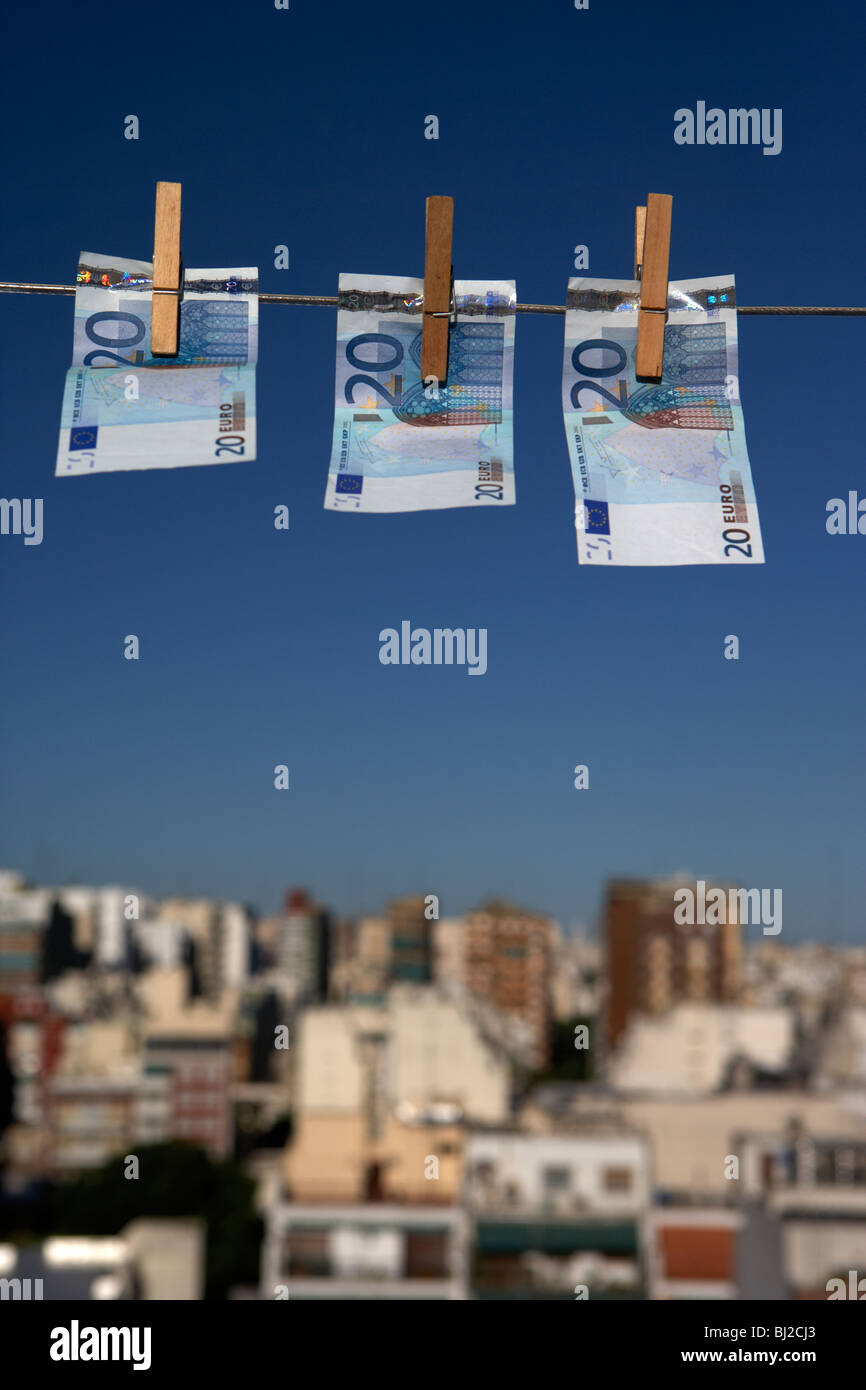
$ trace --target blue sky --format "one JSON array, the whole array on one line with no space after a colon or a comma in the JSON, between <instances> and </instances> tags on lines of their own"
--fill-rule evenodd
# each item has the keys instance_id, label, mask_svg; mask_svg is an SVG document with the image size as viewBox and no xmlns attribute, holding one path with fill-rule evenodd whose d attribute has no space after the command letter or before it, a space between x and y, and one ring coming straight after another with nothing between
<instances>
[{"instance_id":1,"label":"blue sky","mask_svg":"<svg viewBox=\"0 0 866 1390\"><path fill-rule=\"evenodd\" d=\"M304 883L341 911L372 910L402 891L436 892L450 915L493 893L591 925L607 876L691 872L784 891L784 937L860 941L864 922L863 537L826 535L826 500L865 487L860 389L866 334L864 319L740 319L740 388L767 560L765 567L591 570L577 566L571 477L560 409L563 320L524 314L517 319L515 382L516 507L494 514L462 510L387 516L337 516L322 509L332 430L335 310L261 306L258 380L259 459L247 464L54 480L61 397L72 344L72 299L2 295L3 496L44 498L43 545L2 536L1 859L41 881L123 882L146 890L242 898L271 911L288 883ZM10 28L3 133L7 201L0 242L0 278L72 284L80 249L150 258L155 180L183 182L183 255L189 266L259 265L262 291L335 294L340 271L422 275L425 195L453 194L457 278L516 278L520 301L563 303L576 243L589 246L591 275L630 277L634 206L650 191L674 193L671 278L734 272L741 304L863 303L862 10L851 3L805 12L780 3L715 7L594 0L584 13L562 0L519 6L481 2L385 11L293 0L290 7L150 4L135 20L97 0L83 17L64 5L17 11ZM418 626L487 627L489 671L380 665L378 632L407 618ZM674 111L697 104L783 109L783 150L675 145ZM122 660L122 640L140 635L141 661ZM273 531L273 506L290 507L290 532ZM291 790L273 790L274 764L290 766ZM590 790L573 790L574 764L589 764ZM740 636L741 660L722 659L727 633ZM139 115L141 139L122 138L127 114ZM290 246L290 270L273 269L276 245ZM423 139L428 113L440 116L440 140Z\"/></svg>"}]
</instances>

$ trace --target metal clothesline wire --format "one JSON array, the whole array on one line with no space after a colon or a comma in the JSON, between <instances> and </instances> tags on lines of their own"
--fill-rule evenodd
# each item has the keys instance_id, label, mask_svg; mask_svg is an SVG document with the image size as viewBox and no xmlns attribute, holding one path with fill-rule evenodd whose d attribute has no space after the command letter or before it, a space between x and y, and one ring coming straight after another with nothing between
<instances>
[{"instance_id":1,"label":"metal clothesline wire","mask_svg":"<svg viewBox=\"0 0 866 1390\"><path fill-rule=\"evenodd\" d=\"M737 315L793 315L866 316L866 306L736 306ZM339 307L339 297L292 294L276 294L262 293L258 295L259 302L307 306ZM48 294L75 294L76 286L10 282L0 282L0 292ZM516 303L515 312L546 314L565 314L566 306Z\"/></svg>"}]
</instances>

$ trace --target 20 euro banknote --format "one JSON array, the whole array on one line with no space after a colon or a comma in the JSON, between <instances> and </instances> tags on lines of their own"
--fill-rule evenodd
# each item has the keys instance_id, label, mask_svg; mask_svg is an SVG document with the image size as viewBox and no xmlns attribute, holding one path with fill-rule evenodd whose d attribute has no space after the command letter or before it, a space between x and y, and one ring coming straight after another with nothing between
<instances>
[{"instance_id":1,"label":"20 euro banknote","mask_svg":"<svg viewBox=\"0 0 866 1390\"><path fill-rule=\"evenodd\" d=\"M455 285L456 322L451 324L447 381L443 384L421 380L423 281L403 277L340 274L333 446L324 505L327 509L361 512L388 512L468 506L488 507L515 503L512 422L515 284L510 281L458 281Z\"/></svg>"},{"instance_id":2,"label":"20 euro banknote","mask_svg":"<svg viewBox=\"0 0 866 1390\"><path fill-rule=\"evenodd\" d=\"M187 269L184 274L184 291L180 306L178 355L170 358L154 357L151 351L152 266L146 262L82 253L77 278L72 366L66 377L56 471L57 476L129 469L159 468L236 461L255 458L255 367L258 343L258 282L256 269Z\"/></svg>"},{"instance_id":3,"label":"20 euro banknote","mask_svg":"<svg viewBox=\"0 0 866 1390\"><path fill-rule=\"evenodd\" d=\"M569 280L562 393L564 420L575 486L578 556L581 563L625 565L743 564L764 562L764 553L738 390L736 303L733 275L669 283L662 378L658 385L639 381L634 373L640 285L636 282L574 278Z\"/></svg>"}]
</instances>

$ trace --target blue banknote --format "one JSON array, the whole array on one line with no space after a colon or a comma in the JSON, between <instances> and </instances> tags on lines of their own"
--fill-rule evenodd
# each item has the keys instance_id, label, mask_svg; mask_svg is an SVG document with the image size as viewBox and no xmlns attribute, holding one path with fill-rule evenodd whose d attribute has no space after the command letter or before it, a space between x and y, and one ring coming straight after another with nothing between
<instances>
[{"instance_id":1,"label":"blue banknote","mask_svg":"<svg viewBox=\"0 0 866 1390\"><path fill-rule=\"evenodd\" d=\"M340 279L333 445L324 506L331 510L379 512L513 504L515 498L512 433L512 396L515 286L511 281L455 283L456 320L450 326L447 380L442 383L421 379L423 281L408 278L343 274Z\"/></svg>"},{"instance_id":2,"label":"blue banknote","mask_svg":"<svg viewBox=\"0 0 866 1390\"><path fill-rule=\"evenodd\" d=\"M739 397L735 287L732 275L670 283L661 383L639 382L635 372L639 283L576 278L569 281L562 391L564 419L576 495L575 514L579 562L600 565L748 564L764 562L763 546Z\"/></svg>"},{"instance_id":3,"label":"blue banknote","mask_svg":"<svg viewBox=\"0 0 866 1390\"><path fill-rule=\"evenodd\" d=\"M58 477L116 470L174 467L254 459L256 443L255 378L258 344L258 282L256 269L185 270L179 318L179 352L174 358L154 357L151 351L152 268L148 263L83 253L79 264L75 310L73 364L66 376L56 471Z\"/></svg>"}]
</instances>

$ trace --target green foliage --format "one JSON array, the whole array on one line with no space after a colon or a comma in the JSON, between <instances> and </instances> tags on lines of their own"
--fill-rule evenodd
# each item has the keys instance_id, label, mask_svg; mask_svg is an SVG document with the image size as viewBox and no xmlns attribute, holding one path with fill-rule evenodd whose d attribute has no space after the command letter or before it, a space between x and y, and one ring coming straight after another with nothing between
<instances>
[{"instance_id":1,"label":"green foliage","mask_svg":"<svg viewBox=\"0 0 866 1390\"><path fill-rule=\"evenodd\" d=\"M254 1183L233 1160L214 1161L202 1148L177 1141L137 1148L140 1178L126 1180L122 1156L56 1189L53 1229L57 1234L116 1235L130 1222L143 1217L201 1218L207 1223L205 1296L210 1299L225 1298L232 1284L257 1284L262 1228L253 1206Z\"/></svg>"},{"instance_id":2,"label":"green foliage","mask_svg":"<svg viewBox=\"0 0 866 1390\"><path fill-rule=\"evenodd\" d=\"M593 1076L593 1048L575 1049L575 1028L582 1024L588 1026L591 1040L598 1025L595 1019L577 1017L567 1021L553 1023L551 1037L551 1062L545 1070L536 1072L530 1077L530 1087L541 1082L589 1082Z\"/></svg>"},{"instance_id":3,"label":"green foliage","mask_svg":"<svg viewBox=\"0 0 866 1390\"><path fill-rule=\"evenodd\" d=\"M74 942L74 924L72 918L56 900L52 906L50 918L43 935L40 965L40 982L44 984L62 975L67 971L82 967L86 960L86 955L77 951Z\"/></svg>"}]
</instances>

